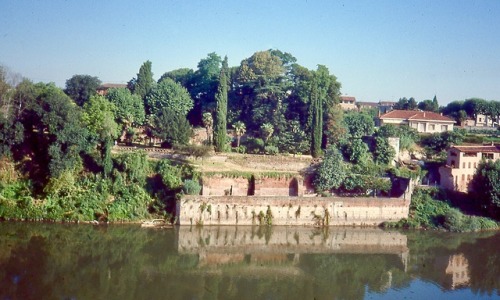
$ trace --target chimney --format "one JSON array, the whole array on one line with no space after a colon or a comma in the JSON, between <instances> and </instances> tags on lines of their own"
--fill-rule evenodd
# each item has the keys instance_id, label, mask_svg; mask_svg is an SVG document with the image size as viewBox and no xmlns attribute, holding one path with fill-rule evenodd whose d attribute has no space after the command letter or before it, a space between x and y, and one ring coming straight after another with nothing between
<instances>
[{"instance_id":1,"label":"chimney","mask_svg":"<svg viewBox=\"0 0 500 300\"><path fill-rule=\"evenodd\" d=\"M425 119L425 112L424 110L423 116Z\"/></svg>"}]
</instances>

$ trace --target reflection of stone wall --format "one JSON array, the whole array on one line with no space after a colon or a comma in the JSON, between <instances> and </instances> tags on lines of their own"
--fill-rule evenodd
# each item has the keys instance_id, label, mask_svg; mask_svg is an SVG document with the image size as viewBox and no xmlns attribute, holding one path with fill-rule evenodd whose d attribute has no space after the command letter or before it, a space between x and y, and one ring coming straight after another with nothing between
<instances>
[{"instance_id":1,"label":"reflection of stone wall","mask_svg":"<svg viewBox=\"0 0 500 300\"><path fill-rule=\"evenodd\" d=\"M177 240L177 248L180 253L224 253L220 257L209 255L222 263L238 260L243 260L243 256L236 257L230 254L252 254L252 260L257 261L262 259L280 261L284 259L282 256L273 254L328 253L367 253L398 254L402 255L408 252L407 243L407 237L399 232L393 231L386 231L376 228L341 228L322 230L309 227L268 227L214 226L199 228L200 227L181 226L178 231ZM266 253L265 257L259 256Z\"/></svg>"},{"instance_id":2,"label":"reflection of stone wall","mask_svg":"<svg viewBox=\"0 0 500 300\"><path fill-rule=\"evenodd\" d=\"M396 221L408 217L410 200L395 198L352 198L330 197L321 198L287 197L263 197L259 196L249 197L236 197L232 196L220 197L184 196L177 204L177 220L180 225L248 225L261 224L284 225L314 225L318 226L347 225L377 226L386 221Z\"/></svg>"}]
</instances>

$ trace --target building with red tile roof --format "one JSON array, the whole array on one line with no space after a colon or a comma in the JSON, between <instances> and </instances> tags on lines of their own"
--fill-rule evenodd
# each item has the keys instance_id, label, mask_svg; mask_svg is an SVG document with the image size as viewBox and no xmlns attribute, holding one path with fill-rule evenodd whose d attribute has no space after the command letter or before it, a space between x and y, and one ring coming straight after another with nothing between
<instances>
[{"instance_id":1,"label":"building with red tile roof","mask_svg":"<svg viewBox=\"0 0 500 300\"><path fill-rule=\"evenodd\" d=\"M391 124L399 126L405 125L415 129L421 133L436 133L448 131L452 131L455 121L450 118L437 113L427 111L405 110L393 110L384 114L379 117L379 125Z\"/></svg>"},{"instance_id":2,"label":"building with red tile roof","mask_svg":"<svg viewBox=\"0 0 500 300\"><path fill-rule=\"evenodd\" d=\"M97 94L102 95L106 95L109 89L114 88L127 88L127 84L120 84L107 83L100 85L96 90Z\"/></svg>"}]
</instances>

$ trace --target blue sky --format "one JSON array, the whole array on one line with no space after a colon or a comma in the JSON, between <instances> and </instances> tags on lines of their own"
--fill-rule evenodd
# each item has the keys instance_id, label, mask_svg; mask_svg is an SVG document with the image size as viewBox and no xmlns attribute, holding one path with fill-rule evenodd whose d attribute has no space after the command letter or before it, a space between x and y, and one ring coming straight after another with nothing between
<instances>
[{"instance_id":1,"label":"blue sky","mask_svg":"<svg viewBox=\"0 0 500 300\"><path fill-rule=\"evenodd\" d=\"M436 94L441 105L451 101L475 97L500 100L500 0L465 1L303 1L249 1L245 0L231 1L94 1L60 0L42 1L0 0L0 64L34 81L53 82L62 87L67 79L76 74L87 74L99 77L103 82L124 83L136 75L141 64L147 60L152 61L155 80L167 71L182 67L196 68L197 62L211 52L228 56L230 66L234 66L257 51L273 48L288 52L295 56L301 65L314 70L318 64L326 65L342 84L342 93L355 96L360 101L396 100L402 97L415 97L417 101L431 99Z\"/></svg>"}]
</instances>

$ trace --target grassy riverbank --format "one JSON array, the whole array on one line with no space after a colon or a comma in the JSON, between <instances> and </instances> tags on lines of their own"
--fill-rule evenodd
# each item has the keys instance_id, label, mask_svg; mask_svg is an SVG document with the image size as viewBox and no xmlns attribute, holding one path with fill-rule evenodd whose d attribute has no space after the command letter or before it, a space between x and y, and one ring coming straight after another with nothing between
<instances>
[{"instance_id":1,"label":"grassy riverbank","mask_svg":"<svg viewBox=\"0 0 500 300\"><path fill-rule=\"evenodd\" d=\"M448 195L436 189L416 189L412 197L409 218L393 223L385 223L384 227L406 228L425 229L439 229L457 232L466 232L497 229L500 228L500 223L488 218L464 214L462 211L452 206Z\"/></svg>"}]
</instances>

